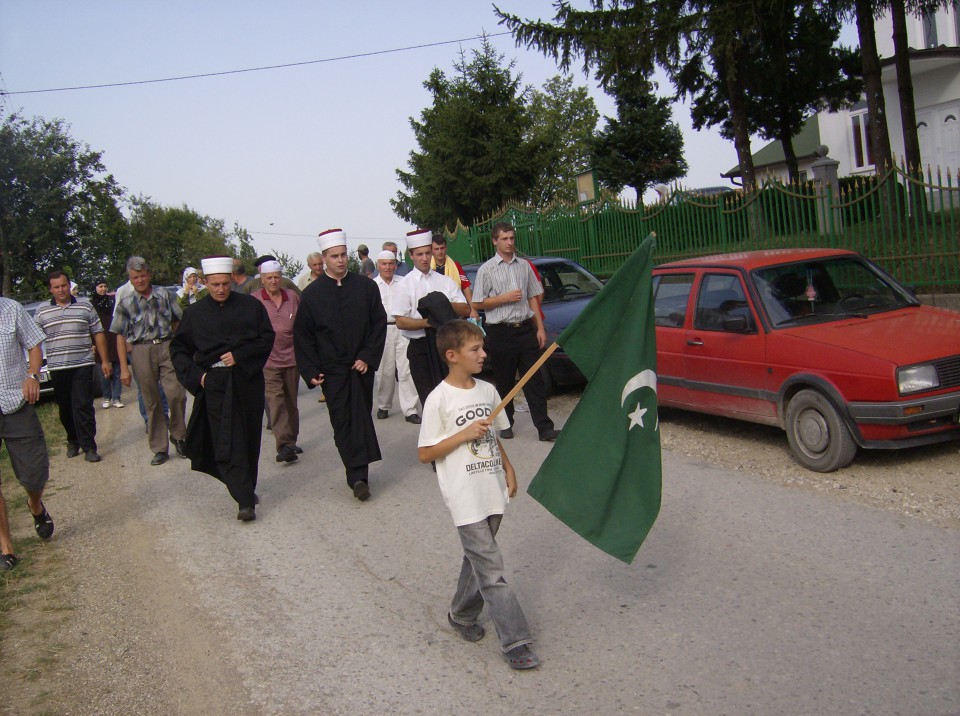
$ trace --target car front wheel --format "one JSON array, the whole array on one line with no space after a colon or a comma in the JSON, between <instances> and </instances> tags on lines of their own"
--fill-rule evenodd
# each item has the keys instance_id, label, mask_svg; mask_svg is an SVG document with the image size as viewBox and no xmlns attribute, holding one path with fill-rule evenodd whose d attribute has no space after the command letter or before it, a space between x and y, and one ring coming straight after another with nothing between
<instances>
[{"instance_id":1,"label":"car front wheel","mask_svg":"<svg viewBox=\"0 0 960 716\"><path fill-rule=\"evenodd\" d=\"M829 400L818 391L806 389L797 393L788 403L786 413L786 429L789 444L795 456L802 465L811 470L824 473L834 471L850 464L856 455L857 445L842 418Z\"/></svg>"}]
</instances>

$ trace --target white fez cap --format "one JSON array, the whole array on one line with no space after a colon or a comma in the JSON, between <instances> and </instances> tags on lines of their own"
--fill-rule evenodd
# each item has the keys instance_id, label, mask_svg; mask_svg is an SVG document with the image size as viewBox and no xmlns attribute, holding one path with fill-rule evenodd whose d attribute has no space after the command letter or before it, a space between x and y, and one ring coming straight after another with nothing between
<instances>
[{"instance_id":1,"label":"white fez cap","mask_svg":"<svg viewBox=\"0 0 960 716\"><path fill-rule=\"evenodd\" d=\"M210 257L201 259L201 265L204 275L207 276L214 274L231 274L233 271L233 259L230 257Z\"/></svg>"},{"instance_id":2,"label":"white fez cap","mask_svg":"<svg viewBox=\"0 0 960 716\"><path fill-rule=\"evenodd\" d=\"M338 227L334 229L330 229L320 233L318 241L320 251L323 252L336 246L347 246L346 237L344 231Z\"/></svg>"},{"instance_id":3,"label":"white fez cap","mask_svg":"<svg viewBox=\"0 0 960 716\"><path fill-rule=\"evenodd\" d=\"M260 274L271 273L278 273L282 271L282 265L277 261L273 260L269 260L264 262L260 265Z\"/></svg>"},{"instance_id":4,"label":"white fez cap","mask_svg":"<svg viewBox=\"0 0 960 716\"><path fill-rule=\"evenodd\" d=\"M378 254L377 259L379 261L381 260L396 261L397 259L396 255L392 252L388 250L383 250Z\"/></svg>"},{"instance_id":5,"label":"white fez cap","mask_svg":"<svg viewBox=\"0 0 960 716\"><path fill-rule=\"evenodd\" d=\"M417 248L432 245L432 231L428 229L417 229L406 233L406 239L407 249L412 251Z\"/></svg>"}]
</instances>

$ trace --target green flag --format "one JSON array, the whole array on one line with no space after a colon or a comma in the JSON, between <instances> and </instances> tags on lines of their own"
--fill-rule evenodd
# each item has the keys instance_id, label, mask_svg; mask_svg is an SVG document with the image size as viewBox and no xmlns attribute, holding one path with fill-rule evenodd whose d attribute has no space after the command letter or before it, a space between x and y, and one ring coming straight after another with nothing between
<instances>
[{"instance_id":1,"label":"green flag","mask_svg":"<svg viewBox=\"0 0 960 716\"><path fill-rule=\"evenodd\" d=\"M661 461L656 392L656 353L651 273L655 242L651 233L583 311L556 340L589 380L583 395L567 421L555 445L528 488L528 493L568 526L597 547L624 562L631 563L658 515L661 499Z\"/></svg>"}]
</instances>

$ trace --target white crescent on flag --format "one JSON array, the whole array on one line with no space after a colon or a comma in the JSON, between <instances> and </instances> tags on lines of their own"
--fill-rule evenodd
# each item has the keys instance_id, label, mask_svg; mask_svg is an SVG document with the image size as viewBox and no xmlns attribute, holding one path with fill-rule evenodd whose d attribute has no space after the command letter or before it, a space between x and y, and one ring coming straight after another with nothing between
<instances>
[{"instance_id":1,"label":"white crescent on flag","mask_svg":"<svg viewBox=\"0 0 960 716\"><path fill-rule=\"evenodd\" d=\"M633 392L644 387L650 387L656 394L657 390L657 380L656 373L649 369L647 369L629 379L623 390L621 398L621 406L623 406L628 396ZM644 427L643 418L648 409L642 408L638 405L635 410L628 415L630 421L629 430L638 425L642 428Z\"/></svg>"}]
</instances>

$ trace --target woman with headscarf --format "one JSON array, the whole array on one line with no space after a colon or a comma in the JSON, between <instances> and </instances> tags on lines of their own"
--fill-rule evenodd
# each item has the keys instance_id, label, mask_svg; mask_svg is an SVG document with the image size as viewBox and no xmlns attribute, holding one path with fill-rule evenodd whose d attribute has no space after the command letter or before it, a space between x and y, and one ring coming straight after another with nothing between
<instances>
[{"instance_id":1,"label":"woman with headscarf","mask_svg":"<svg viewBox=\"0 0 960 716\"><path fill-rule=\"evenodd\" d=\"M177 300L182 310L188 306L196 302L205 295L206 288L201 284L198 271L193 267L188 267L183 271L181 288L177 292Z\"/></svg>"},{"instance_id":2,"label":"woman with headscarf","mask_svg":"<svg viewBox=\"0 0 960 716\"><path fill-rule=\"evenodd\" d=\"M117 351L117 343L116 334L109 331L116 298L108 294L108 286L105 279L97 278L93 285L93 292L90 300L99 317L106 332L108 356L113 369L110 378L102 377L102 408L106 409L112 406L119 408L124 407L121 397L122 386L120 379L120 366Z\"/></svg>"}]
</instances>

